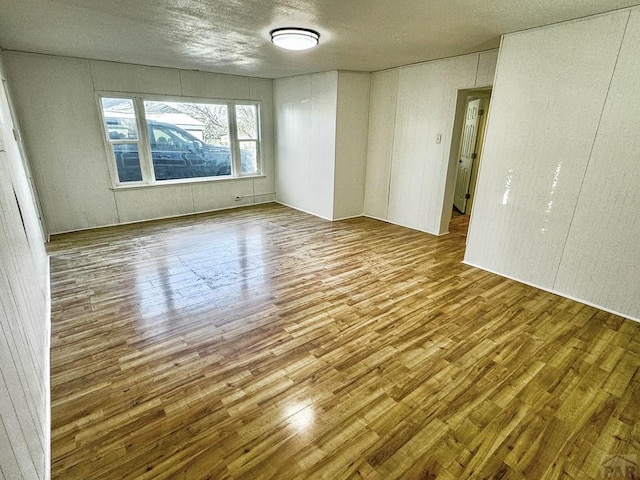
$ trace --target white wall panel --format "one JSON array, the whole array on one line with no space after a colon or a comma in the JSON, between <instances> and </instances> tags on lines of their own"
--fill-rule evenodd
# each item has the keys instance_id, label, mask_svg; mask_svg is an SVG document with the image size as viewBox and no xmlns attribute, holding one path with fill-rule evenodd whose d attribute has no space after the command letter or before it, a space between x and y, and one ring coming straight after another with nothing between
<instances>
[{"instance_id":1,"label":"white wall panel","mask_svg":"<svg viewBox=\"0 0 640 480\"><path fill-rule=\"evenodd\" d=\"M640 250L637 243L640 238L640 196L639 192L640 180L640 64L637 59L640 48L640 10L636 8L631 15L618 60L573 220L569 233L554 289L560 292L607 308L640 319L640 283L637 278L640 271Z\"/></svg>"},{"instance_id":2,"label":"white wall panel","mask_svg":"<svg viewBox=\"0 0 640 480\"><path fill-rule=\"evenodd\" d=\"M449 154L458 89L474 87L478 58L476 54L401 68L399 73L397 105L394 134L388 214L389 221L435 234L439 234L447 175L449 169ZM437 135L441 135L441 143L436 143Z\"/></svg>"},{"instance_id":3,"label":"white wall panel","mask_svg":"<svg viewBox=\"0 0 640 480\"><path fill-rule=\"evenodd\" d=\"M277 157L276 189L278 201L304 211L329 219L333 219L333 202L337 90L338 72L321 73L274 80L274 95L276 122L276 147Z\"/></svg>"},{"instance_id":4,"label":"white wall panel","mask_svg":"<svg viewBox=\"0 0 640 480\"><path fill-rule=\"evenodd\" d=\"M549 289L553 287L571 222L628 15L627 11L568 23L507 36L503 39L477 192L465 261Z\"/></svg>"},{"instance_id":5,"label":"white wall panel","mask_svg":"<svg viewBox=\"0 0 640 480\"><path fill-rule=\"evenodd\" d=\"M48 364L50 324L47 305L48 287L48 262L43 243L44 239L38 224L37 211L25 167L26 163L13 137L12 130L19 127L13 121L9 108L9 98L0 90L0 463L4 478L19 479L45 479L49 472L49 440L50 436ZM4 68L0 60L0 75L5 79Z\"/></svg>"},{"instance_id":6,"label":"white wall panel","mask_svg":"<svg viewBox=\"0 0 640 480\"><path fill-rule=\"evenodd\" d=\"M480 87L489 86L493 84L496 69L498 54L498 50L493 50L480 53L478 59L478 65L475 83L475 87Z\"/></svg>"},{"instance_id":7,"label":"white wall panel","mask_svg":"<svg viewBox=\"0 0 640 480\"><path fill-rule=\"evenodd\" d=\"M95 90L100 90L124 92L142 92L154 94L181 95L180 75L179 70L164 68L134 65L121 63L97 61L90 61Z\"/></svg>"},{"instance_id":8,"label":"white wall panel","mask_svg":"<svg viewBox=\"0 0 640 480\"><path fill-rule=\"evenodd\" d=\"M216 210L226 208L231 208L252 203L258 203L262 201L262 198L254 199L254 190L252 182L248 182L244 180L230 180L221 182L214 181L210 182L195 183L191 186L195 211L203 211ZM235 195L241 196L241 200L235 201Z\"/></svg>"},{"instance_id":9,"label":"white wall panel","mask_svg":"<svg viewBox=\"0 0 640 480\"><path fill-rule=\"evenodd\" d=\"M438 128L435 111L439 109L441 101L437 87L447 72L446 62L433 62L400 69L399 73L396 118L394 136L388 210L388 220L398 224L415 227L424 211L418 203L421 193L426 160L429 148L435 140Z\"/></svg>"},{"instance_id":10,"label":"white wall panel","mask_svg":"<svg viewBox=\"0 0 640 480\"><path fill-rule=\"evenodd\" d=\"M449 165L458 91L492 83L497 51L489 51L479 54L467 55L409 66L372 74L372 83L364 211L366 215L435 234L447 233L451 211L455 166ZM435 142L440 134L440 143Z\"/></svg>"},{"instance_id":11,"label":"white wall panel","mask_svg":"<svg viewBox=\"0 0 640 480\"><path fill-rule=\"evenodd\" d=\"M465 261L546 288L552 288L575 207L627 19L627 11L505 36L502 42L474 208Z\"/></svg>"},{"instance_id":12,"label":"white wall panel","mask_svg":"<svg viewBox=\"0 0 640 480\"><path fill-rule=\"evenodd\" d=\"M188 96L227 99L248 99L250 96L250 78L246 77L193 71L181 70L179 73L182 84L182 95Z\"/></svg>"},{"instance_id":13,"label":"white wall panel","mask_svg":"<svg viewBox=\"0 0 640 480\"><path fill-rule=\"evenodd\" d=\"M110 180L101 126L94 94L89 61L57 57L14 53L5 53L6 66L32 167L45 217L45 224L48 232L59 232L101 225L117 223L118 219L113 195L110 189Z\"/></svg>"},{"instance_id":14,"label":"white wall panel","mask_svg":"<svg viewBox=\"0 0 640 480\"><path fill-rule=\"evenodd\" d=\"M336 145L333 218L337 219L363 215L367 148L368 115L369 109L370 73L338 72L338 89L336 123Z\"/></svg>"},{"instance_id":15,"label":"white wall panel","mask_svg":"<svg viewBox=\"0 0 640 480\"><path fill-rule=\"evenodd\" d=\"M393 141L395 126L399 69L394 69L386 71L371 74L371 86L369 120L367 158L365 185L364 210L365 215L380 219L387 219L387 210L392 159Z\"/></svg>"},{"instance_id":16,"label":"white wall panel","mask_svg":"<svg viewBox=\"0 0 640 480\"><path fill-rule=\"evenodd\" d=\"M453 58L447 61L450 69L449 77L443 79L444 83L440 87L441 104L437 114L438 130L442 130L442 145L436 144L432 132L430 140L433 151L427 158L427 164L425 169L420 200L420 205L426 213L420 217L419 229L434 234L448 233L448 227L452 210L455 180L455 176L457 172L457 164L450 164L451 149L458 94L458 90L467 89L473 86L475 82L477 67L477 55L468 55Z\"/></svg>"},{"instance_id":17,"label":"white wall panel","mask_svg":"<svg viewBox=\"0 0 640 480\"><path fill-rule=\"evenodd\" d=\"M191 185L181 185L171 186L167 185L153 188L141 188L119 189L114 192L120 215L120 222L124 223L186 214L194 212L194 202Z\"/></svg>"}]
</instances>

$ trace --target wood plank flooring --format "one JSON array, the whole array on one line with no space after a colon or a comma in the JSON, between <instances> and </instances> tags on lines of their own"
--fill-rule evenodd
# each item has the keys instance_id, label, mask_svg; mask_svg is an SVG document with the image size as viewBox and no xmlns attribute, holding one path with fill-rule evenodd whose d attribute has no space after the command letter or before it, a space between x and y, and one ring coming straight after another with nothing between
<instances>
[{"instance_id":1,"label":"wood plank flooring","mask_svg":"<svg viewBox=\"0 0 640 480\"><path fill-rule=\"evenodd\" d=\"M52 347L52 476L57 480L144 479L581 479L603 479L605 460L636 462L640 456L640 324L633 322L462 264L467 216L455 216L450 235L437 237L364 218L331 223L275 204L61 236L50 244L53 306Z\"/></svg>"}]
</instances>

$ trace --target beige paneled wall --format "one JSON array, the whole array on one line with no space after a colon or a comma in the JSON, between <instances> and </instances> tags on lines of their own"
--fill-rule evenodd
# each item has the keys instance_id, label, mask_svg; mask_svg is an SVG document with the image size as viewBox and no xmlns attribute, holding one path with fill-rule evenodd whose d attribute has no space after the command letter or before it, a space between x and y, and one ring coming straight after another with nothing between
<instances>
[{"instance_id":1,"label":"beige paneled wall","mask_svg":"<svg viewBox=\"0 0 640 480\"><path fill-rule=\"evenodd\" d=\"M637 54L640 49L640 10L635 8L504 36L500 52L465 261L469 263L636 319L640 318L640 299L637 275L640 270L640 252L637 246L640 230L637 213L640 208L638 161L640 120L640 91L637 80L640 73Z\"/></svg>"},{"instance_id":2,"label":"beige paneled wall","mask_svg":"<svg viewBox=\"0 0 640 480\"><path fill-rule=\"evenodd\" d=\"M445 233L451 213L452 191L447 190L450 174L450 153L458 90L488 86L492 83L497 55L496 50L481 53L450 58L373 73L370 103L364 214L369 216L434 234Z\"/></svg>"},{"instance_id":3,"label":"beige paneled wall","mask_svg":"<svg viewBox=\"0 0 640 480\"><path fill-rule=\"evenodd\" d=\"M48 234L231 207L275 200L275 172L273 146L273 82L269 79L244 77L51 56L8 52L6 56L9 78L15 87L16 107L25 131L25 137L42 203ZM218 99L256 100L262 104L262 149L263 177L113 190L108 168L109 158L105 149L101 123L95 95L96 91L119 92ZM234 199L236 195L243 196L239 202Z\"/></svg>"},{"instance_id":4,"label":"beige paneled wall","mask_svg":"<svg viewBox=\"0 0 640 480\"><path fill-rule=\"evenodd\" d=\"M0 92L0 478L33 480L47 478L49 470L49 381L48 360L49 350L48 263L34 199L19 148L11 130L18 127L13 122L5 90ZM4 71L0 61L0 73L4 81Z\"/></svg>"}]
</instances>

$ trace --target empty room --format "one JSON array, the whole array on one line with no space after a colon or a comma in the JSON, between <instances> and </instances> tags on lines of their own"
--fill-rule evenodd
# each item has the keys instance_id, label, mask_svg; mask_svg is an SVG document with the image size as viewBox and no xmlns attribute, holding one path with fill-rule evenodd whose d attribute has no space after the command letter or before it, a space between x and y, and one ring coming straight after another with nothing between
<instances>
[{"instance_id":1,"label":"empty room","mask_svg":"<svg viewBox=\"0 0 640 480\"><path fill-rule=\"evenodd\" d=\"M640 471L640 0L436 2L376 0L174 1L0 0L0 387L0 480L512 479L638 480Z\"/></svg>"}]
</instances>

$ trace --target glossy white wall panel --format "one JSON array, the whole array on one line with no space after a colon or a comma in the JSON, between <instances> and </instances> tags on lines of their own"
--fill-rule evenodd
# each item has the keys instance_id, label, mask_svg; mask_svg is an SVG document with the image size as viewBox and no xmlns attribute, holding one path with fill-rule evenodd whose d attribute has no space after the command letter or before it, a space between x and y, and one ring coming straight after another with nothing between
<instances>
[{"instance_id":1,"label":"glossy white wall panel","mask_svg":"<svg viewBox=\"0 0 640 480\"><path fill-rule=\"evenodd\" d=\"M640 195L638 191L640 184L640 64L637 59L640 48L640 9L635 9L631 15L618 60L573 220L554 287L557 291L624 314L640 320L640 250L637 243L640 238Z\"/></svg>"},{"instance_id":2,"label":"glossy white wall panel","mask_svg":"<svg viewBox=\"0 0 640 480\"><path fill-rule=\"evenodd\" d=\"M363 215L367 148L367 140L370 82L370 73L338 72L338 89L336 122L334 200L333 218L337 219Z\"/></svg>"},{"instance_id":3,"label":"glossy white wall panel","mask_svg":"<svg viewBox=\"0 0 640 480\"><path fill-rule=\"evenodd\" d=\"M276 145L275 149L277 157L276 187L277 201L328 219L333 218L333 201L334 179L336 112L337 92L337 71L274 80L274 96L276 123Z\"/></svg>"},{"instance_id":4,"label":"glossy white wall panel","mask_svg":"<svg viewBox=\"0 0 640 480\"><path fill-rule=\"evenodd\" d=\"M479 53L477 73L475 83L475 87L481 87L493 85L498 56L498 50L492 50L490 51Z\"/></svg>"},{"instance_id":5,"label":"glossy white wall panel","mask_svg":"<svg viewBox=\"0 0 640 480\"><path fill-rule=\"evenodd\" d=\"M186 214L194 212L194 201L190 185L178 185L174 186L165 186L153 188L141 188L121 189L114 191L114 193L120 214L120 222L124 223Z\"/></svg>"},{"instance_id":6,"label":"glossy white wall panel","mask_svg":"<svg viewBox=\"0 0 640 480\"><path fill-rule=\"evenodd\" d=\"M179 74L182 87L182 95L187 96L226 99L246 99L250 98L250 79L247 77L183 70L179 70Z\"/></svg>"},{"instance_id":7,"label":"glossy white wall panel","mask_svg":"<svg viewBox=\"0 0 640 480\"><path fill-rule=\"evenodd\" d=\"M173 69L126 64L122 63L98 61L90 61L95 90L126 92L142 92L154 94L181 95L180 71Z\"/></svg>"},{"instance_id":8,"label":"glossy white wall panel","mask_svg":"<svg viewBox=\"0 0 640 480\"><path fill-rule=\"evenodd\" d=\"M101 124L94 95L89 61L59 57L5 52L6 67L31 164L45 218L45 224L49 233L116 223L118 219L109 174Z\"/></svg>"},{"instance_id":9,"label":"glossy white wall panel","mask_svg":"<svg viewBox=\"0 0 640 480\"><path fill-rule=\"evenodd\" d=\"M469 263L546 288L552 288L573 214L627 18L626 11L504 36L501 48L476 195L465 260Z\"/></svg>"},{"instance_id":10,"label":"glossy white wall panel","mask_svg":"<svg viewBox=\"0 0 640 480\"><path fill-rule=\"evenodd\" d=\"M364 211L365 215L380 219L387 219L387 211L394 139L399 69L390 70L371 74L371 84L366 174L365 181Z\"/></svg>"}]
</instances>

